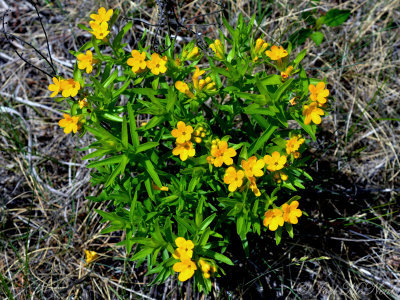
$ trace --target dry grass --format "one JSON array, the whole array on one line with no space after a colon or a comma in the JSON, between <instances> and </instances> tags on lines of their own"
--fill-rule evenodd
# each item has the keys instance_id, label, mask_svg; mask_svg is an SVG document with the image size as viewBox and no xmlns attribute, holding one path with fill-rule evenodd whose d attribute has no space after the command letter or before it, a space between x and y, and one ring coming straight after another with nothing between
<instances>
[{"instance_id":1,"label":"dry grass","mask_svg":"<svg viewBox=\"0 0 400 300\"><path fill-rule=\"evenodd\" d=\"M237 264L236 268L227 270L229 275L216 281L213 297L254 299L283 297L292 298L394 298L400 294L399 196L400 106L399 98L400 36L399 25L400 13L398 0L383 1L348 1L342 4L323 2L317 7L321 13L333 7L352 10L352 17L341 27L324 29L325 39L319 48L308 40L304 46L309 49L307 72L319 77L326 77L335 100L330 117L326 118L312 150L315 159L310 168L317 179L303 195L303 204L310 216L301 220L293 240L285 238L280 247L274 247L270 233L263 234L263 239L249 237L254 250L248 259L234 247L229 252ZM98 192L89 185L89 173L81 159L84 153L75 150L87 146L91 137L76 138L64 135L57 125L62 105L50 100L47 89L50 79L22 62L4 39L0 40L0 297L20 299L96 299L189 298L199 298L188 283L180 287L173 278L163 286L153 287L148 285L152 278L145 277L145 265L138 268L126 259L125 249L114 246L122 238L116 234L98 235L104 226L92 208L105 208L105 203L92 203L84 198ZM68 49L76 50L89 35L77 29L77 24L88 20L89 11L100 5L97 1L56 1L48 3L41 1L40 9L49 39L53 58L61 75L70 76L74 60ZM308 2L300 1L262 1L261 10L269 9L259 29L271 40L279 41L287 39L287 24L301 23L300 13L309 9ZM0 13L11 10L8 29L46 53L44 35L32 6L26 1L0 1ZM149 1L113 1L99 1L107 7L123 9L121 14L155 23L158 16ZM217 24L218 15L200 16L220 8L210 1L184 1L179 13L186 19L198 16L194 23ZM240 11L247 17L257 10L257 1L232 1L226 1L225 13L233 22ZM45 66L23 43L14 42L14 46L36 65ZM129 38L130 47L134 47L136 39L142 35L145 24L138 22L134 27ZM101 256L88 267L84 262L84 249L96 250ZM216 36L216 26L195 27L206 36ZM181 43L193 37L185 31L177 40Z\"/></svg>"}]
</instances>

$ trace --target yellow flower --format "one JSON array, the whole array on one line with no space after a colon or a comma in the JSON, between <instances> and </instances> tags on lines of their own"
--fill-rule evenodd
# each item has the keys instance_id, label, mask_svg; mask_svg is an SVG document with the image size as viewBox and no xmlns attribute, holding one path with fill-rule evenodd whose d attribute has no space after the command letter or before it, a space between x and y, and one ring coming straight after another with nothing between
<instances>
[{"instance_id":1,"label":"yellow flower","mask_svg":"<svg viewBox=\"0 0 400 300\"><path fill-rule=\"evenodd\" d=\"M256 40L256 44L254 48L254 56L253 60L255 63L258 59L258 56L261 56L264 51L265 51L269 44L264 41L264 40L260 38Z\"/></svg>"},{"instance_id":2,"label":"yellow flower","mask_svg":"<svg viewBox=\"0 0 400 300\"><path fill-rule=\"evenodd\" d=\"M209 48L211 48L215 54L215 55L217 58L222 60L224 57L225 53L222 43L221 44L220 40L216 39L214 43L210 44Z\"/></svg>"},{"instance_id":3,"label":"yellow flower","mask_svg":"<svg viewBox=\"0 0 400 300\"><path fill-rule=\"evenodd\" d=\"M85 98L83 99L78 101L79 103L79 104L80 109L84 109L82 108L87 106L87 99Z\"/></svg>"},{"instance_id":4,"label":"yellow flower","mask_svg":"<svg viewBox=\"0 0 400 300\"><path fill-rule=\"evenodd\" d=\"M211 275L216 272L216 267L207 262L202 259L201 258L198 262L205 278L210 278L210 274Z\"/></svg>"},{"instance_id":5,"label":"yellow flower","mask_svg":"<svg viewBox=\"0 0 400 300\"><path fill-rule=\"evenodd\" d=\"M237 170L233 167L229 167L226 171L224 178L224 182L225 184L229 184L228 190L231 192L234 192L237 188L241 187L243 183L244 173L242 170L236 171Z\"/></svg>"},{"instance_id":6,"label":"yellow flower","mask_svg":"<svg viewBox=\"0 0 400 300\"><path fill-rule=\"evenodd\" d=\"M195 96L190 90L188 85L185 82L181 81L177 81L175 84L175 88L182 93L186 94L189 98L193 99Z\"/></svg>"},{"instance_id":7,"label":"yellow flower","mask_svg":"<svg viewBox=\"0 0 400 300\"><path fill-rule=\"evenodd\" d=\"M49 90L53 92L50 96L51 97L55 97L61 90L62 92L62 82L63 80L56 77L53 77L52 79L54 84L50 84L48 87Z\"/></svg>"},{"instance_id":8,"label":"yellow flower","mask_svg":"<svg viewBox=\"0 0 400 300\"><path fill-rule=\"evenodd\" d=\"M277 208L271 210L269 210L265 212L265 217L263 221L263 224L265 227L269 227L269 230L274 231L279 227L277 226L283 226L284 222L283 216L283 212L281 209Z\"/></svg>"},{"instance_id":9,"label":"yellow flower","mask_svg":"<svg viewBox=\"0 0 400 300\"><path fill-rule=\"evenodd\" d=\"M292 71L293 71L293 66L288 66L285 71L281 72L281 75L282 79L286 79L290 76Z\"/></svg>"},{"instance_id":10,"label":"yellow flower","mask_svg":"<svg viewBox=\"0 0 400 300\"><path fill-rule=\"evenodd\" d=\"M196 45L189 53L185 50L183 50L182 57L183 60L195 60L199 59L200 55L199 49Z\"/></svg>"},{"instance_id":11,"label":"yellow flower","mask_svg":"<svg viewBox=\"0 0 400 300\"><path fill-rule=\"evenodd\" d=\"M288 176L284 173L280 171L276 172L274 175L274 179L276 182L281 183L282 180L285 181L288 179Z\"/></svg>"},{"instance_id":12,"label":"yellow flower","mask_svg":"<svg viewBox=\"0 0 400 300\"><path fill-rule=\"evenodd\" d=\"M167 61L167 57L165 56L161 58L158 53L153 53L151 56L151 60L147 61L147 66L151 71L154 75L158 75L161 73L165 73L167 70L166 65Z\"/></svg>"},{"instance_id":13,"label":"yellow flower","mask_svg":"<svg viewBox=\"0 0 400 300\"><path fill-rule=\"evenodd\" d=\"M320 82L315 86L312 84L309 85L309 90L311 94L310 97L311 100L314 101L318 102L319 105L323 105L328 100L325 98L329 96L329 90L327 89L325 89L325 84L324 82Z\"/></svg>"},{"instance_id":14,"label":"yellow flower","mask_svg":"<svg viewBox=\"0 0 400 300\"><path fill-rule=\"evenodd\" d=\"M202 90L200 89L199 88L199 77L205 73L205 72L203 69L201 72L198 66L195 66L196 69L193 75L193 84L195 89L198 90Z\"/></svg>"},{"instance_id":15,"label":"yellow flower","mask_svg":"<svg viewBox=\"0 0 400 300\"><path fill-rule=\"evenodd\" d=\"M89 75L92 72L93 68L93 56L91 51L87 49L86 54L84 54L82 53L77 55L78 63L78 68L81 69L86 69L86 71Z\"/></svg>"},{"instance_id":16,"label":"yellow flower","mask_svg":"<svg viewBox=\"0 0 400 300\"><path fill-rule=\"evenodd\" d=\"M295 99L295 97L293 97L293 98L289 100L289 103L293 106L296 104Z\"/></svg>"},{"instance_id":17,"label":"yellow flower","mask_svg":"<svg viewBox=\"0 0 400 300\"><path fill-rule=\"evenodd\" d=\"M301 217L302 215L302 211L296 207L300 206L298 201L294 201L289 205L286 203L282 205L283 215L283 217L284 221L293 224L297 224L298 222L298 217Z\"/></svg>"},{"instance_id":18,"label":"yellow flower","mask_svg":"<svg viewBox=\"0 0 400 300\"><path fill-rule=\"evenodd\" d=\"M211 146L211 155L214 159L213 158L213 163L215 167L221 167L224 162L227 166L228 166L233 164L233 160L232 157L235 157L237 153L235 149L233 148L228 148L228 143L225 141L219 141L218 143Z\"/></svg>"},{"instance_id":19,"label":"yellow flower","mask_svg":"<svg viewBox=\"0 0 400 300\"><path fill-rule=\"evenodd\" d=\"M173 155L179 155L181 160L183 161L187 160L188 157L193 157L195 154L195 150L192 142L188 141L188 142L181 143L177 143L176 147L173 150Z\"/></svg>"},{"instance_id":20,"label":"yellow flower","mask_svg":"<svg viewBox=\"0 0 400 300\"><path fill-rule=\"evenodd\" d=\"M72 79L67 79L69 80L64 80L61 82L62 96L65 97L75 97L80 89L80 83Z\"/></svg>"},{"instance_id":21,"label":"yellow flower","mask_svg":"<svg viewBox=\"0 0 400 300\"><path fill-rule=\"evenodd\" d=\"M132 71L137 74L141 73L146 70L147 65L145 59L146 61L146 53L144 52L141 53L137 50L132 50L131 53L132 57L127 60L127 64L132 67Z\"/></svg>"},{"instance_id":22,"label":"yellow flower","mask_svg":"<svg viewBox=\"0 0 400 300\"><path fill-rule=\"evenodd\" d=\"M92 33L96 38L97 39L102 40L111 32L109 31L108 30L108 23L106 22L98 23L94 21L90 21L89 23L92 30L90 33Z\"/></svg>"},{"instance_id":23,"label":"yellow flower","mask_svg":"<svg viewBox=\"0 0 400 300\"><path fill-rule=\"evenodd\" d=\"M169 191L169 188L165 186L160 187L162 188L158 187L155 183L154 185L154 182L151 183L153 190L164 191Z\"/></svg>"},{"instance_id":24,"label":"yellow flower","mask_svg":"<svg viewBox=\"0 0 400 300\"><path fill-rule=\"evenodd\" d=\"M299 149L300 145L304 143L304 139L299 136L292 136L286 143L286 153L289 154L294 153Z\"/></svg>"},{"instance_id":25,"label":"yellow flower","mask_svg":"<svg viewBox=\"0 0 400 300\"><path fill-rule=\"evenodd\" d=\"M197 267L195 263L189 259L179 262L175 263L173 266L173 270L180 273L178 277L178 279L182 282L183 282L191 278L194 274L195 270L197 270Z\"/></svg>"},{"instance_id":26,"label":"yellow flower","mask_svg":"<svg viewBox=\"0 0 400 300\"><path fill-rule=\"evenodd\" d=\"M293 155L294 158L296 159L300 157L300 153L299 152L295 152Z\"/></svg>"},{"instance_id":27,"label":"yellow flower","mask_svg":"<svg viewBox=\"0 0 400 300\"><path fill-rule=\"evenodd\" d=\"M61 119L59 122L59 126L63 128L65 133L68 134L72 131L75 133L80 129L79 118L78 116L71 116L67 114L63 114L64 119Z\"/></svg>"},{"instance_id":28,"label":"yellow flower","mask_svg":"<svg viewBox=\"0 0 400 300\"><path fill-rule=\"evenodd\" d=\"M256 178L254 177L250 177L249 180L249 187L251 190L255 195L255 196L259 197L261 195L260 191L257 186L256 183Z\"/></svg>"},{"instance_id":29,"label":"yellow flower","mask_svg":"<svg viewBox=\"0 0 400 300\"><path fill-rule=\"evenodd\" d=\"M324 111L320 108L318 108L318 104L317 102L313 102L308 106L309 105L304 105L303 112L303 116L305 116L305 118L304 123L307 125L311 123L312 120L315 124L320 124L321 122L321 117L319 117L324 115Z\"/></svg>"},{"instance_id":30,"label":"yellow flower","mask_svg":"<svg viewBox=\"0 0 400 300\"><path fill-rule=\"evenodd\" d=\"M181 261L189 259L191 259L193 255L194 244L191 240L187 240L183 237L179 237L175 239L175 243L178 248L177 248L172 256L176 259L180 259Z\"/></svg>"},{"instance_id":31,"label":"yellow flower","mask_svg":"<svg viewBox=\"0 0 400 300\"><path fill-rule=\"evenodd\" d=\"M86 257L86 264L89 264L98 257L98 254L94 251L84 250Z\"/></svg>"},{"instance_id":32,"label":"yellow flower","mask_svg":"<svg viewBox=\"0 0 400 300\"><path fill-rule=\"evenodd\" d=\"M193 127L189 125L185 126L187 125L182 121L179 121L177 124L177 129L173 129L171 132L172 136L176 138L176 142L180 144L191 140L191 135L193 132Z\"/></svg>"},{"instance_id":33,"label":"yellow flower","mask_svg":"<svg viewBox=\"0 0 400 300\"><path fill-rule=\"evenodd\" d=\"M264 173L262 169L264 168L265 164L265 162L261 159L257 160L257 156L251 156L247 161L242 159L241 164L242 167L245 171L245 173L248 178L253 177L259 177L263 175Z\"/></svg>"},{"instance_id":34,"label":"yellow flower","mask_svg":"<svg viewBox=\"0 0 400 300\"><path fill-rule=\"evenodd\" d=\"M91 18L97 23L108 22L110 19L113 13L113 10L111 9L107 11L106 10L104 7L100 7L98 10L98 14L91 14L90 17Z\"/></svg>"},{"instance_id":35,"label":"yellow flower","mask_svg":"<svg viewBox=\"0 0 400 300\"><path fill-rule=\"evenodd\" d=\"M274 151L272 154L272 156L268 155L265 155L264 157L264 161L267 165L267 169L270 171L276 171L282 169L287 161L287 160L286 156L282 155L282 157L278 151Z\"/></svg>"},{"instance_id":36,"label":"yellow flower","mask_svg":"<svg viewBox=\"0 0 400 300\"><path fill-rule=\"evenodd\" d=\"M282 58L287 56L288 54L289 53L285 50L284 50L282 46L276 47L278 46L274 45L271 48L271 50L268 50L264 53L272 60L279 60Z\"/></svg>"}]
</instances>

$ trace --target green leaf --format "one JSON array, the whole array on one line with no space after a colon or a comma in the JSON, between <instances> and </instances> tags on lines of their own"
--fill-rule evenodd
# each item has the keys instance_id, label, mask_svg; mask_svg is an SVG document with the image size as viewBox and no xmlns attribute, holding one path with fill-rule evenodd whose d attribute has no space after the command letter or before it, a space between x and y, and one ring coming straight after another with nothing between
<instances>
[{"instance_id":1,"label":"green leaf","mask_svg":"<svg viewBox=\"0 0 400 300\"><path fill-rule=\"evenodd\" d=\"M138 154L138 153L146 151L150 149L158 146L160 144L157 142L146 142L148 143L140 144L136 149L136 154Z\"/></svg>"},{"instance_id":2,"label":"green leaf","mask_svg":"<svg viewBox=\"0 0 400 300\"><path fill-rule=\"evenodd\" d=\"M157 173L156 172L154 167L151 161L147 159L147 160L144 161L144 164L147 172L150 176L154 182L158 187L162 187L162 184Z\"/></svg>"},{"instance_id":3,"label":"green leaf","mask_svg":"<svg viewBox=\"0 0 400 300\"><path fill-rule=\"evenodd\" d=\"M131 261L137 260L145 257L150 254L154 251L154 248L144 248L144 249L138 252L134 255L132 256Z\"/></svg>"},{"instance_id":4,"label":"green leaf","mask_svg":"<svg viewBox=\"0 0 400 300\"><path fill-rule=\"evenodd\" d=\"M275 116L275 112L273 111L268 107L267 108L261 107L257 103L253 103L248 106L243 108L243 112L246 114L251 115L255 115L255 114L259 115L272 116L270 117Z\"/></svg>"},{"instance_id":5,"label":"green leaf","mask_svg":"<svg viewBox=\"0 0 400 300\"><path fill-rule=\"evenodd\" d=\"M177 96L173 87L171 85L168 90L167 99L166 111L169 112L171 112L173 109L177 99Z\"/></svg>"},{"instance_id":6,"label":"green leaf","mask_svg":"<svg viewBox=\"0 0 400 300\"><path fill-rule=\"evenodd\" d=\"M275 235L276 245L279 245L281 241L282 235L283 227L279 226L277 230L275 231Z\"/></svg>"},{"instance_id":7,"label":"green leaf","mask_svg":"<svg viewBox=\"0 0 400 300\"><path fill-rule=\"evenodd\" d=\"M318 46L322 43L324 36L321 32L317 31L315 32L313 32L310 37L315 43Z\"/></svg>"},{"instance_id":8,"label":"green leaf","mask_svg":"<svg viewBox=\"0 0 400 300\"><path fill-rule=\"evenodd\" d=\"M313 32L311 29L305 28L301 28L303 29L298 30L289 37L289 42L290 40L293 45L299 45L303 44L306 40L312 33Z\"/></svg>"},{"instance_id":9,"label":"green leaf","mask_svg":"<svg viewBox=\"0 0 400 300\"><path fill-rule=\"evenodd\" d=\"M103 83L103 87L106 88L112 83L114 82L114 81L118 76L118 70L115 70Z\"/></svg>"},{"instance_id":10,"label":"green leaf","mask_svg":"<svg viewBox=\"0 0 400 300\"><path fill-rule=\"evenodd\" d=\"M216 260L224 263L230 265L234 265L232 261L229 258L222 254L215 252L211 250L207 250L201 249L200 251L199 249L199 254L203 255L207 257L212 258Z\"/></svg>"},{"instance_id":11,"label":"green leaf","mask_svg":"<svg viewBox=\"0 0 400 300\"><path fill-rule=\"evenodd\" d=\"M305 56L307 52L307 49L305 49L301 51L296 57L293 62L294 62L294 70L298 65L301 61L302 61Z\"/></svg>"},{"instance_id":12,"label":"green leaf","mask_svg":"<svg viewBox=\"0 0 400 300\"><path fill-rule=\"evenodd\" d=\"M293 238L294 234L293 232L293 228L292 224L291 224L287 222L285 222L285 226L286 230L291 238Z\"/></svg>"},{"instance_id":13,"label":"green leaf","mask_svg":"<svg viewBox=\"0 0 400 300\"><path fill-rule=\"evenodd\" d=\"M270 137L278 127L279 126L274 126L270 125L268 129L264 131L262 135L249 147L248 151L248 155L249 157L253 155L255 153L262 147L263 147Z\"/></svg>"},{"instance_id":14,"label":"green leaf","mask_svg":"<svg viewBox=\"0 0 400 300\"><path fill-rule=\"evenodd\" d=\"M193 235L194 235L196 231L195 230L187 221L183 219L178 216L174 216L174 217L178 223L179 224L185 228Z\"/></svg>"},{"instance_id":15,"label":"green leaf","mask_svg":"<svg viewBox=\"0 0 400 300\"><path fill-rule=\"evenodd\" d=\"M336 9L332 9L328 11L325 17L324 22L326 25L332 27L340 25L346 21L349 17L351 13L351 11L349 10L342 10Z\"/></svg>"},{"instance_id":16,"label":"green leaf","mask_svg":"<svg viewBox=\"0 0 400 300\"><path fill-rule=\"evenodd\" d=\"M114 48L118 48L122 45L121 44L122 39L132 26L133 24L133 22L131 21L127 23L117 35L114 39L113 42L113 46Z\"/></svg>"},{"instance_id":17,"label":"green leaf","mask_svg":"<svg viewBox=\"0 0 400 300\"><path fill-rule=\"evenodd\" d=\"M115 156L102 160L93 162L87 165L87 168L93 168L101 166L109 165L119 163L123 160L124 155L117 155L119 156Z\"/></svg>"},{"instance_id":18,"label":"green leaf","mask_svg":"<svg viewBox=\"0 0 400 300\"><path fill-rule=\"evenodd\" d=\"M128 147L128 141L127 124L126 118L124 115L123 119L121 131L121 139L123 147L126 148Z\"/></svg>"},{"instance_id":19,"label":"green leaf","mask_svg":"<svg viewBox=\"0 0 400 300\"><path fill-rule=\"evenodd\" d=\"M273 98L275 102L279 100L281 96L289 87L292 83L294 79L295 78L291 78L288 80L281 86L277 89L273 96Z\"/></svg>"},{"instance_id":20,"label":"green leaf","mask_svg":"<svg viewBox=\"0 0 400 300\"><path fill-rule=\"evenodd\" d=\"M282 81L281 76L274 74L273 75L269 75L263 78L260 78L259 81L262 84L266 86L269 85L276 85L281 84Z\"/></svg>"},{"instance_id":21,"label":"green leaf","mask_svg":"<svg viewBox=\"0 0 400 300\"><path fill-rule=\"evenodd\" d=\"M128 102L127 104L128 118L130 130L130 132L132 143L135 148L137 148L139 144L139 138L138 134L136 130L136 122L134 114L132 108L131 104Z\"/></svg>"},{"instance_id":22,"label":"green leaf","mask_svg":"<svg viewBox=\"0 0 400 300\"><path fill-rule=\"evenodd\" d=\"M200 232L201 231L205 229L209 226L216 216L216 213L213 214L209 216L203 221L199 227Z\"/></svg>"},{"instance_id":23,"label":"green leaf","mask_svg":"<svg viewBox=\"0 0 400 300\"><path fill-rule=\"evenodd\" d=\"M91 40L91 41L96 53L98 56L100 60L104 60L104 58L98 46L97 41L97 40L93 34Z\"/></svg>"},{"instance_id":24,"label":"green leaf","mask_svg":"<svg viewBox=\"0 0 400 300\"><path fill-rule=\"evenodd\" d=\"M105 184L105 187L112 185L115 179L118 175L123 173L127 164L129 160L127 156L123 155L122 158L122 160L118 167L114 169L114 170L110 176L108 178Z\"/></svg>"}]
</instances>

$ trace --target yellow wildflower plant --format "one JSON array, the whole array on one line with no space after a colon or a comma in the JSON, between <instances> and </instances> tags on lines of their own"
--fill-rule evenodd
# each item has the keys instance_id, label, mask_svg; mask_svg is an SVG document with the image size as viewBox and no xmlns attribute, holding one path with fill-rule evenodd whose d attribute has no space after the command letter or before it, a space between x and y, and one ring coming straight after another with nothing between
<instances>
[{"instance_id":1,"label":"yellow wildflower plant","mask_svg":"<svg viewBox=\"0 0 400 300\"><path fill-rule=\"evenodd\" d=\"M132 71L137 74L139 74L145 71L147 67L146 58L146 53L143 51L142 53L137 50L132 50L131 53L132 58L128 58L127 63L128 65L132 67Z\"/></svg>"},{"instance_id":2,"label":"yellow wildflower plant","mask_svg":"<svg viewBox=\"0 0 400 300\"><path fill-rule=\"evenodd\" d=\"M86 69L86 73L90 74L93 70L93 63L94 65L93 55L91 51L87 49L86 54L80 53L80 55L79 53L77 57L78 63L78 68L81 69Z\"/></svg>"},{"instance_id":3,"label":"yellow wildflower plant","mask_svg":"<svg viewBox=\"0 0 400 300\"><path fill-rule=\"evenodd\" d=\"M277 151L275 151L271 154L273 155L265 155L264 158L264 162L266 163L268 171L275 171L279 170L283 168L287 161L287 157L283 155L281 156L279 152Z\"/></svg>"},{"instance_id":4,"label":"yellow wildflower plant","mask_svg":"<svg viewBox=\"0 0 400 300\"><path fill-rule=\"evenodd\" d=\"M324 111L320 108L318 107L318 103L316 102L312 102L312 103L308 105L304 105L303 111L303 115L305 118L303 123L307 125L311 123L311 121L317 125L321 123L321 116L325 115L324 114Z\"/></svg>"},{"instance_id":5,"label":"yellow wildflower plant","mask_svg":"<svg viewBox=\"0 0 400 300\"><path fill-rule=\"evenodd\" d=\"M187 125L182 121L178 121L177 126L177 128L175 128L171 131L171 135L175 138L177 143L180 144L191 140L191 137L193 132L193 128L191 125Z\"/></svg>"},{"instance_id":6,"label":"yellow wildflower plant","mask_svg":"<svg viewBox=\"0 0 400 300\"><path fill-rule=\"evenodd\" d=\"M153 283L161 284L175 271L180 281L194 280L192 286L207 294L212 287L210 278L221 264L233 264L231 258L224 253L232 240L232 233L238 234L244 246L249 234L264 234L275 230L275 238L278 244L286 231L292 237L294 225L303 213L295 201L285 204L286 199L299 199L295 189L305 188L305 179L310 179L304 163L309 152L304 140L316 137L316 124L320 123L330 95L325 83L308 75L309 68L301 63L307 52L293 42L291 50L265 42L242 17L218 39L209 42L208 55L203 56L200 35L183 46L180 40L167 35L157 43L154 35L145 34L133 37L138 47L127 50L127 44L132 38L134 21L116 20L120 12L101 7L91 15L88 29L84 24L79 27L89 33L84 45L77 45L76 61L73 72L64 79L55 74L48 86L51 98L61 94L65 103L59 103L66 113L57 122L66 134L75 133L77 138L87 135L82 141L93 140L87 148L91 150L83 159L87 159L93 186L101 186L101 193L90 198L95 201L112 201L113 206L107 206L108 213L100 213L103 222L109 222L108 232L115 230L124 231L126 251L135 260L146 258L151 273L158 273ZM95 254L88 252L86 260L90 264ZM302 160L295 160L301 154L305 156Z\"/></svg>"},{"instance_id":7,"label":"yellow wildflower plant","mask_svg":"<svg viewBox=\"0 0 400 300\"><path fill-rule=\"evenodd\" d=\"M95 22L99 24L104 22L108 22L113 14L113 9L109 9L108 12L104 7L100 7L98 10L98 14L91 14L90 16L94 21L91 22Z\"/></svg>"},{"instance_id":8,"label":"yellow wildflower plant","mask_svg":"<svg viewBox=\"0 0 400 300\"><path fill-rule=\"evenodd\" d=\"M110 32L108 29L108 23L106 22L99 23L92 21L89 23L92 30L90 33L91 33L97 38L95 39L103 40Z\"/></svg>"},{"instance_id":9,"label":"yellow wildflower plant","mask_svg":"<svg viewBox=\"0 0 400 300\"><path fill-rule=\"evenodd\" d=\"M292 136L286 143L286 152L288 155L292 153L295 153L300 147L304 142L305 140L300 136L294 135L296 136Z\"/></svg>"},{"instance_id":10,"label":"yellow wildflower plant","mask_svg":"<svg viewBox=\"0 0 400 300\"><path fill-rule=\"evenodd\" d=\"M281 46L279 46L273 45L270 50L268 50L264 53L272 60L279 60L287 56L288 54L288 52Z\"/></svg>"},{"instance_id":11,"label":"yellow wildflower plant","mask_svg":"<svg viewBox=\"0 0 400 300\"><path fill-rule=\"evenodd\" d=\"M48 89L53 92L50 96L50 97L54 97L57 96L60 91L62 91L62 83L63 79L55 77L52 78L53 84L48 85Z\"/></svg>"},{"instance_id":12,"label":"yellow wildflower plant","mask_svg":"<svg viewBox=\"0 0 400 300\"><path fill-rule=\"evenodd\" d=\"M186 95L190 98L192 99L196 97L195 96L190 90L189 87L185 82L181 81L177 81L175 84L175 88L180 92L185 94Z\"/></svg>"},{"instance_id":13,"label":"yellow wildflower plant","mask_svg":"<svg viewBox=\"0 0 400 300\"><path fill-rule=\"evenodd\" d=\"M212 164L216 167L221 167L223 163L228 166L233 164L233 160L232 157L234 157L238 154L234 148L230 148L228 147L228 143L225 141L218 141L217 143L211 146L211 156L209 160L211 161L212 159Z\"/></svg>"},{"instance_id":14,"label":"yellow wildflower plant","mask_svg":"<svg viewBox=\"0 0 400 300\"><path fill-rule=\"evenodd\" d=\"M166 56L162 57L160 57L160 55L156 53L154 53L151 55L151 59L147 61L147 66L154 75L164 74L167 70L166 64L167 62L167 58Z\"/></svg>"},{"instance_id":15,"label":"yellow wildflower plant","mask_svg":"<svg viewBox=\"0 0 400 300\"><path fill-rule=\"evenodd\" d=\"M277 230L279 226L283 226L284 224L283 211L279 208L275 208L265 212L263 221L263 225L269 229L271 231L275 231Z\"/></svg>"},{"instance_id":16,"label":"yellow wildflower plant","mask_svg":"<svg viewBox=\"0 0 400 300\"><path fill-rule=\"evenodd\" d=\"M286 203L282 205L283 217L284 221L293 224L297 224L298 222L298 218L302 216L302 212L299 208L298 210L299 202L297 201L293 201L292 203L288 204Z\"/></svg>"},{"instance_id":17,"label":"yellow wildflower plant","mask_svg":"<svg viewBox=\"0 0 400 300\"><path fill-rule=\"evenodd\" d=\"M191 278L194 274L197 269L195 262L194 262L189 259L187 260L181 261L174 264L173 266L173 270L180 273L178 276L179 281L183 282Z\"/></svg>"},{"instance_id":18,"label":"yellow wildflower plant","mask_svg":"<svg viewBox=\"0 0 400 300\"><path fill-rule=\"evenodd\" d=\"M72 116L72 117L68 114L63 114L63 118L65 119L61 119L58 124L59 124L60 127L64 128L64 132L65 134L69 134L72 130L73 133L76 133L80 128L81 127L79 123L80 118L77 116Z\"/></svg>"},{"instance_id":19,"label":"yellow wildflower plant","mask_svg":"<svg viewBox=\"0 0 400 300\"><path fill-rule=\"evenodd\" d=\"M64 80L61 82L62 96L65 97L75 97L78 93L81 87L79 82L74 80L75 79L66 79L68 80Z\"/></svg>"},{"instance_id":20,"label":"yellow wildflower plant","mask_svg":"<svg viewBox=\"0 0 400 300\"><path fill-rule=\"evenodd\" d=\"M233 192L237 189L241 187L243 184L243 179L245 175L243 171L241 170L236 170L235 167L229 167L226 171L223 179L225 184L229 184L228 190L231 192Z\"/></svg>"},{"instance_id":21,"label":"yellow wildflower plant","mask_svg":"<svg viewBox=\"0 0 400 300\"><path fill-rule=\"evenodd\" d=\"M189 141L182 143L177 143L175 148L172 150L173 155L179 156L182 161L186 161L188 157L194 157L195 154L195 150L193 146L193 143Z\"/></svg>"},{"instance_id":22,"label":"yellow wildflower plant","mask_svg":"<svg viewBox=\"0 0 400 300\"><path fill-rule=\"evenodd\" d=\"M87 266L89 264L97 258L98 258L98 254L94 251L86 250L84 250L86 257L86 262Z\"/></svg>"},{"instance_id":23,"label":"yellow wildflower plant","mask_svg":"<svg viewBox=\"0 0 400 300\"><path fill-rule=\"evenodd\" d=\"M325 83L323 82L318 82L316 86L315 86L312 84L309 85L309 92L311 93L310 98L312 101L316 101L320 106L326 103L327 101L326 97L330 96L329 95L329 90L327 89L325 89Z\"/></svg>"},{"instance_id":24,"label":"yellow wildflower plant","mask_svg":"<svg viewBox=\"0 0 400 300\"><path fill-rule=\"evenodd\" d=\"M264 173L263 169L265 165L265 161L261 159L257 159L256 155L251 157L247 159L249 160L243 160L241 161L241 165L244 170L246 175L248 178L255 177L261 177Z\"/></svg>"},{"instance_id":25,"label":"yellow wildflower plant","mask_svg":"<svg viewBox=\"0 0 400 300\"><path fill-rule=\"evenodd\" d=\"M215 54L215 57L221 60L223 60L225 56L224 46L223 45L220 40L216 39L213 43L209 45L209 48L211 48Z\"/></svg>"}]
</instances>

